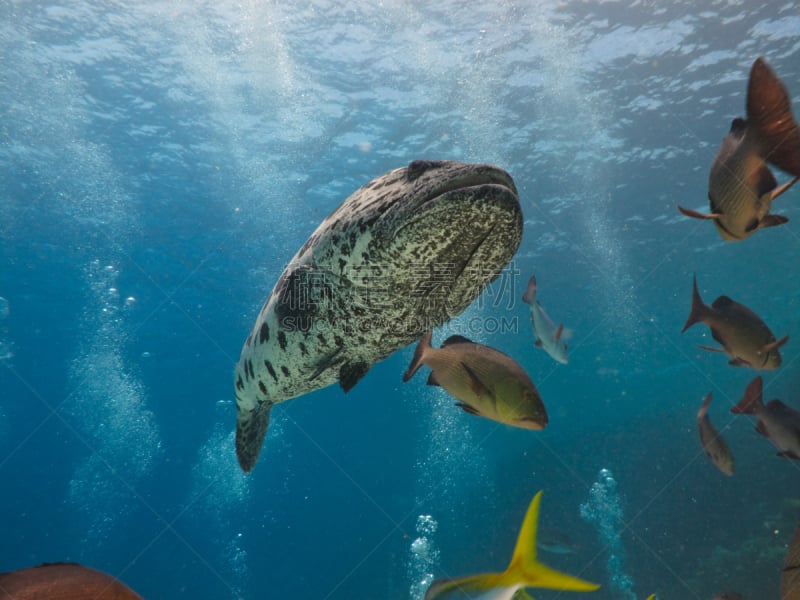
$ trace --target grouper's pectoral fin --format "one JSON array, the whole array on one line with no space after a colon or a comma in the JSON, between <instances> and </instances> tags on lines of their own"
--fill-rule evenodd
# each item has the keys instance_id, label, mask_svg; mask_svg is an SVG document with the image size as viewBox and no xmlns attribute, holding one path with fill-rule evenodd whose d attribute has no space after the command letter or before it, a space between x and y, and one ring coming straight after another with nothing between
<instances>
[{"instance_id":1,"label":"grouper's pectoral fin","mask_svg":"<svg viewBox=\"0 0 800 600\"><path fill-rule=\"evenodd\" d=\"M361 361L360 362L346 363L340 368L339 377L339 381L342 388L345 393L350 391L370 369L370 365L365 362Z\"/></svg>"},{"instance_id":2,"label":"grouper's pectoral fin","mask_svg":"<svg viewBox=\"0 0 800 600\"><path fill-rule=\"evenodd\" d=\"M268 402L260 402L251 410L244 410L239 408L237 412L237 425L235 442L237 458L241 469L246 473L251 471L254 467L261 451L269 423L269 417L272 404Z\"/></svg>"}]
</instances>

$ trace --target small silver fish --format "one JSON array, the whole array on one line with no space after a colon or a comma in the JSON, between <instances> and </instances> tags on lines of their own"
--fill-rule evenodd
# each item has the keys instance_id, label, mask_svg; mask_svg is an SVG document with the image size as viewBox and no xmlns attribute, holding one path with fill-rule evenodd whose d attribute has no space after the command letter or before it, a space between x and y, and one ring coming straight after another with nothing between
<instances>
[{"instance_id":1,"label":"small silver fish","mask_svg":"<svg viewBox=\"0 0 800 600\"><path fill-rule=\"evenodd\" d=\"M732 453L724 439L711 422L708 411L712 398L712 393L708 393L705 397L702 405L697 414L697 425L702 446L706 454L720 471L729 476L733 476L734 466L734 459Z\"/></svg>"},{"instance_id":2,"label":"small silver fish","mask_svg":"<svg viewBox=\"0 0 800 600\"><path fill-rule=\"evenodd\" d=\"M773 399L766 404L763 403L763 379L758 375L748 386L741 401L730 410L735 414L753 414L759 419L755 430L768 439L780 450L777 456L793 459L800 459L800 413L777 399Z\"/></svg>"},{"instance_id":3,"label":"small silver fish","mask_svg":"<svg viewBox=\"0 0 800 600\"><path fill-rule=\"evenodd\" d=\"M751 67L748 85L746 105L747 119L737 118L733 120L729 133L723 141L711 168L709 176L709 188L710 214L705 214L679 206L680 212L689 217L712 220L722 238L727 241L737 241L745 239L761 228L777 226L787 222L787 217L769 213L773 201L791 187L800 177L800 129L792 114L790 97L785 87L763 58L758 58ZM779 186L767 163L772 164L792 175L793 179Z\"/></svg>"},{"instance_id":4,"label":"small silver fish","mask_svg":"<svg viewBox=\"0 0 800 600\"><path fill-rule=\"evenodd\" d=\"M534 345L545 350L553 359L562 364L568 364L567 345L564 340L564 327L562 323L557 326L552 321L536 298L537 285L535 276L531 276L527 289L522 298L523 302L530 304L530 318L536 340Z\"/></svg>"},{"instance_id":5,"label":"small silver fish","mask_svg":"<svg viewBox=\"0 0 800 600\"><path fill-rule=\"evenodd\" d=\"M537 545L537 549L553 554L572 554L576 552L577 546L573 540L566 534L559 530L551 528L546 528L540 527L538 532Z\"/></svg>"}]
</instances>

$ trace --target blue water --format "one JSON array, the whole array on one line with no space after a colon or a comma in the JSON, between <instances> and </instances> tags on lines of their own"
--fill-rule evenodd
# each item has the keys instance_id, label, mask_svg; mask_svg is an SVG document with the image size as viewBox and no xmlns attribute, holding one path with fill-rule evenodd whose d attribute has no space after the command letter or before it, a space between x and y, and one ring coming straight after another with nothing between
<instances>
[{"instance_id":1,"label":"blue water","mask_svg":"<svg viewBox=\"0 0 800 600\"><path fill-rule=\"evenodd\" d=\"M725 357L696 349L710 339L702 325L680 334L690 306L692 272L707 302L724 293L755 309L778 336L791 335L780 370L765 375L768 394L799 408L800 306L794 270L800 258L800 190L792 189L773 206L791 221L738 244L723 244L710 224L681 217L677 204L706 211L708 168L732 118L742 114L749 65L764 55L793 94L795 113L800 112L800 6L794 2L454 2L244 2L150 1L113 3L0 0L0 518L0 572L60 559L77 561L117 575L146 598L420 599L429 579L505 568L530 497L543 488L542 521L578 542L574 555L541 555L555 567L604 584L592 599L709 598L723 590L737 590L748 598L775 598L785 547L800 515L800 463L778 458L747 417L728 413L755 372L729 367ZM335 386L277 406L260 462L249 477L239 472L234 451L233 367L259 309L285 264L325 215L368 180L417 158L489 162L509 170L519 189L526 223L521 248L506 272L457 322L474 339L512 354L536 381L551 418L544 432L511 429L461 413L443 391L425 386L423 376L401 384L413 349L405 347L378 365L346 396ZM570 331L570 364L563 367L535 348L522 292L534 272L543 306ZM706 392L715 392L710 415L736 454L735 477L718 473L701 452L694 417ZM533 590L539 600L563 597L557 592Z\"/></svg>"}]
</instances>

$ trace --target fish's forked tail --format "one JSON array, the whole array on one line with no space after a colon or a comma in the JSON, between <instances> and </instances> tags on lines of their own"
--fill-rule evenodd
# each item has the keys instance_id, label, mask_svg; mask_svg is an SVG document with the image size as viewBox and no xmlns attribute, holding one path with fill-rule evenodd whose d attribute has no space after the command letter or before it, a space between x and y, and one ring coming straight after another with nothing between
<instances>
[{"instance_id":1,"label":"fish's forked tail","mask_svg":"<svg viewBox=\"0 0 800 600\"><path fill-rule=\"evenodd\" d=\"M529 279L528 285L524 294L522 297L522 301L528 304L532 304L535 302L536 292L536 279L535 275Z\"/></svg>"},{"instance_id":2,"label":"fish's forked tail","mask_svg":"<svg viewBox=\"0 0 800 600\"><path fill-rule=\"evenodd\" d=\"M695 275L693 279L693 290L691 310L686 322L681 331L681 333L685 332L688 328L697 323L702 321L711 313L711 309L704 303L699 293Z\"/></svg>"},{"instance_id":3,"label":"fish's forked tail","mask_svg":"<svg viewBox=\"0 0 800 600\"><path fill-rule=\"evenodd\" d=\"M238 407L237 412L237 424L235 440L237 459L242 470L246 473L250 472L254 467L261 451L269 423L269 418L272 404L268 402L260 402L252 409L248 410Z\"/></svg>"},{"instance_id":4,"label":"fish's forked tail","mask_svg":"<svg viewBox=\"0 0 800 600\"><path fill-rule=\"evenodd\" d=\"M426 332L420 340L415 350L415 352L411 362L407 370L403 376L402 381L406 382L413 376L423 363L422 362L425 351L431 348L432 332Z\"/></svg>"},{"instance_id":5,"label":"fish's forked tail","mask_svg":"<svg viewBox=\"0 0 800 600\"><path fill-rule=\"evenodd\" d=\"M791 107L791 100L784 85L764 59L760 56L752 65L747 92L747 116L748 124L756 133L762 157L782 170L796 177L800 176L800 128L794 118Z\"/></svg>"},{"instance_id":6,"label":"fish's forked tail","mask_svg":"<svg viewBox=\"0 0 800 600\"><path fill-rule=\"evenodd\" d=\"M507 585L514 585L519 584L523 587L534 587L566 591L596 591L601 585L586 581L571 575L553 569L537 561L537 551L536 540L538 524L539 507L542 493L540 490L534 497L528 509L519 533L513 556L508 568L501 576Z\"/></svg>"},{"instance_id":7,"label":"fish's forked tail","mask_svg":"<svg viewBox=\"0 0 800 600\"><path fill-rule=\"evenodd\" d=\"M514 600L527 600L528 594L519 592L526 587L534 587L565 591L595 591L601 586L551 568L539 562L536 555L536 539L541 491L534 496L530 504L518 536L513 556L507 569L502 573L486 573L455 579L442 579L433 582L425 596L425 600L454 600L458 598L479 598L499 597L498 589L516 589Z\"/></svg>"},{"instance_id":8,"label":"fish's forked tail","mask_svg":"<svg viewBox=\"0 0 800 600\"><path fill-rule=\"evenodd\" d=\"M738 414L755 414L758 408L763 406L763 381L761 376L757 376L748 385L741 401L731 409L731 413Z\"/></svg>"}]
</instances>

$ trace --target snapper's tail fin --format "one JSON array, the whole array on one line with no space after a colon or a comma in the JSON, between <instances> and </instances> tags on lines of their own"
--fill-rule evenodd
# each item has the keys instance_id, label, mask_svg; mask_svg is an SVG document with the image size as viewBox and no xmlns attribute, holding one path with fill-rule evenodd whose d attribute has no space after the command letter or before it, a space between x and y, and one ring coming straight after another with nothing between
<instances>
[{"instance_id":1,"label":"snapper's tail fin","mask_svg":"<svg viewBox=\"0 0 800 600\"><path fill-rule=\"evenodd\" d=\"M800 176L800 128L793 116L790 97L784 85L764 59L760 56L751 67L747 95L747 124L756 132L763 159L795 177Z\"/></svg>"},{"instance_id":2,"label":"snapper's tail fin","mask_svg":"<svg viewBox=\"0 0 800 600\"><path fill-rule=\"evenodd\" d=\"M761 376L757 376L748 385L740 402L731 409L731 412L735 414L755 414L758 408L763 406L763 381Z\"/></svg>"},{"instance_id":3,"label":"snapper's tail fin","mask_svg":"<svg viewBox=\"0 0 800 600\"><path fill-rule=\"evenodd\" d=\"M693 288L691 310L686 322L681 332L685 332L690 327L696 323L701 322L707 317L710 312L709 308L703 301L699 293L695 276L693 280Z\"/></svg>"},{"instance_id":4,"label":"snapper's tail fin","mask_svg":"<svg viewBox=\"0 0 800 600\"><path fill-rule=\"evenodd\" d=\"M431 348L432 332L427 332L421 339L416 348L411 362L407 370L403 376L402 381L406 382L413 376L423 363L425 351Z\"/></svg>"},{"instance_id":5,"label":"snapper's tail fin","mask_svg":"<svg viewBox=\"0 0 800 600\"><path fill-rule=\"evenodd\" d=\"M530 278L528 285L524 294L522 297L522 301L528 304L532 304L535 302L536 294L536 288L537 284L535 275Z\"/></svg>"}]
</instances>

